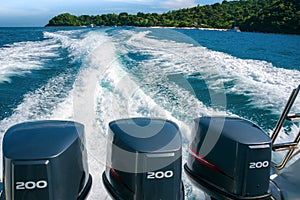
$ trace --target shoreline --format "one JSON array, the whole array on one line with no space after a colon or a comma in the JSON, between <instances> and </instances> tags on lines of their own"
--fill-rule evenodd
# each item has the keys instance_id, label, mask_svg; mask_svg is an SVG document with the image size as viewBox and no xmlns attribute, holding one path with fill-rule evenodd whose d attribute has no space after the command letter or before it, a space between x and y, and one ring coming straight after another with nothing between
<instances>
[{"instance_id":1,"label":"shoreline","mask_svg":"<svg viewBox=\"0 0 300 200\"><path fill-rule=\"evenodd\" d=\"M46 28L56 28L54 27L63 28L75 28L73 27L82 28L89 28L93 29L93 28L110 27L128 27L141 28L145 28L162 29L185 29L190 30L194 29L201 30L218 31L233 31L233 29L229 29L213 28L189 27L184 27L166 26L105 26L101 25L103 26L96 26L92 27L86 26L43 26Z\"/></svg>"},{"instance_id":2,"label":"shoreline","mask_svg":"<svg viewBox=\"0 0 300 200\"><path fill-rule=\"evenodd\" d=\"M212 28L205 28L189 27L175 27L159 26L152 26L148 27L144 27L147 28L171 28L186 29L191 29L206 30L221 31L229 31L232 29L228 29Z\"/></svg>"}]
</instances>

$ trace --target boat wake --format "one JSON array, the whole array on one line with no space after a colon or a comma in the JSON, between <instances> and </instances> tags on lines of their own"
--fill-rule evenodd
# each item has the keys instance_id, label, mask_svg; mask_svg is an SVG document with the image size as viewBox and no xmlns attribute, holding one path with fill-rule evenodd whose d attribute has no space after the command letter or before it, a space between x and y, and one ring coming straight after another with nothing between
<instances>
[{"instance_id":1,"label":"boat wake","mask_svg":"<svg viewBox=\"0 0 300 200\"><path fill-rule=\"evenodd\" d=\"M162 31L164 39L158 38L149 30L109 30L94 30L89 32L79 31L69 31L45 32L44 37L48 39L43 42L19 43L12 47L20 50L31 47L31 53L24 56L23 69L20 73L43 67L43 63L32 63L42 61L39 57L58 58L57 49L62 48L66 50L70 59L81 64L78 73L74 74L72 70L53 76L41 87L24 95L23 100L14 110L12 115L0 121L0 128L1 136L12 125L20 122L44 119L57 119L74 120L85 124L86 139L90 171L94 180L89 199L104 199L108 198L101 182L101 174L105 168L106 152L106 135L109 122L116 119L132 117L153 117L170 119L180 126L183 136L183 161L186 159L191 130L190 127L196 117L208 115L234 115L250 119L252 116L242 116L232 108L228 109L228 102L231 95L244 95L248 100L243 106L270 111L273 115L278 116L282 110L291 89L300 83L300 71L278 68L265 61L240 59L224 53L213 51L199 45L186 36L175 31L169 30ZM205 199L204 194L192 186L183 173L187 199ZM15 73L16 68L5 65L8 71L4 76L0 77L0 81L8 81L11 73ZM0 49L0 55L9 54L10 49ZM205 93L208 100L199 98L199 92ZM293 135L297 127L291 126L288 132ZM9 58L16 62L17 58L11 56ZM283 134L285 139L290 136ZM191 81L196 81L201 87ZM298 100L295 107L300 105ZM38 57L31 57L36 53ZM289 82L284 81L288 78Z\"/></svg>"}]
</instances>

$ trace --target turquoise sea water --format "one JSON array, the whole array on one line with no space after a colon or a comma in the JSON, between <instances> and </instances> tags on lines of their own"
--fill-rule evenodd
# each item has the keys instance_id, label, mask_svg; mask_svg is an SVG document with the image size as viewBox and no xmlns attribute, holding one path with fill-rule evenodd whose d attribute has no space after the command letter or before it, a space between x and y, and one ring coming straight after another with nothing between
<instances>
[{"instance_id":1,"label":"turquoise sea water","mask_svg":"<svg viewBox=\"0 0 300 200\"><path fill-rule=\"evenodd\" d=\"M188 29L124 28L97 28L93 29L81 28L0 28L0 131L1 137L7 128L16 123L30 120L47 119L73 119L85 123L87 127L87 141L90 146L89 157L91 172L100 176L105 162L105 138L108 122L118 118L142 116L161 117L169 118L179 124L182 129L184 141L184 151L188 143L190 126L194 117L224 114L233 115L249 119L264 129L267 133L271 133L292 89L300 84L300 36L256 33L242 33ZM200 199L204 196L184 178L188 199ZM93 189L90 199L107 199L100 180L94 184L100 189ZM298 125L287 124L284 130L286 138L297 132ZM293 109L299 112L299 99Z\"/></svg>"}]
</instances>

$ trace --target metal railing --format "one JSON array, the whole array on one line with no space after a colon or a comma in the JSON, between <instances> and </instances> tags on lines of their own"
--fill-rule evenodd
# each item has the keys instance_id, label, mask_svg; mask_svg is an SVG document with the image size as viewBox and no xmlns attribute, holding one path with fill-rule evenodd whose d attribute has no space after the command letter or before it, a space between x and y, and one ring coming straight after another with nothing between
<instances>
[{"instance_id":1,"label":"metal railing","mask_svg":"<svg viewBox=\"0 0 300 200\"><path fill-rule=\"evenodd\" d=\"M300 153L300 150L296 152L295 151L297 148L300 141L300 130L296 137L295 137L294 141L290 142L282 143L275 144L275 140L276 140L285 121L285 120L296 121L300 121L300 113L293 114L289 114L290 110L294 103L296 99L300 89L300 84L297 88L293 89L293 90L283 111L276 125L273 133L271 137L272 141L272 149L274 152L281 151L288 151L280 162L273 165L279 170L283 169L289 160L295 156L296 155Z\"/></svg>"}]
</instances>

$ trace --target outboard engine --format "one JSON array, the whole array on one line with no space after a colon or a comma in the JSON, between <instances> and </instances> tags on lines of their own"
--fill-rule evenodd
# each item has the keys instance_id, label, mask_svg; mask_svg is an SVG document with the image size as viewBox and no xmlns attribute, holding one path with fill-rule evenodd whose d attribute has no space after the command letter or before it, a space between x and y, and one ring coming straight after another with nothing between
<instances>
[{"instance_id":1,"label":"outboard engine","mask_svg":"<svg viewBox=\"0 0 300 200\"><path fill-rule=\"evenodd\" d=\"M192 182L194 183L213 198L218 199L269 199L271 194L269 190L271 159L271 140L267 134L258 127L250 122L243 119L230 117L202 117L195 120L195 135L191 143L189 151L188 160L184 167L185 170Z\"/></svg>"},{"instance_id":2,"label":"outboard engine","mask_svg":"<svg viewBox=\"0 0 300 200\"><path fill-rule=\"evenodd\" d=\"M104 185L109 193L114 199L119 200L123 199L126 200L154 200L165 199L180 200L184 199L184 191L181 179L182 156L181 149L181 135L177 125L171 121L159 119L141 118L131 118L113 121L109 123L107 150L107 158L106 169L102 176Z\"/></svg>"},{"instance_id":3,"label":"outboard engine","mask_svg":"<svg viewBox=\"0 0 300 200\"><path fill-rule=\"evenodd\" d=\"M1 199L12 200L84 200L91 188L92 180L88 170L87 155L84 136L84 127L82 124L70 121L52 121L41 121L21 123L8 129L3 138L3 179L4 185Z\"/></svg>"}]
</instances>

